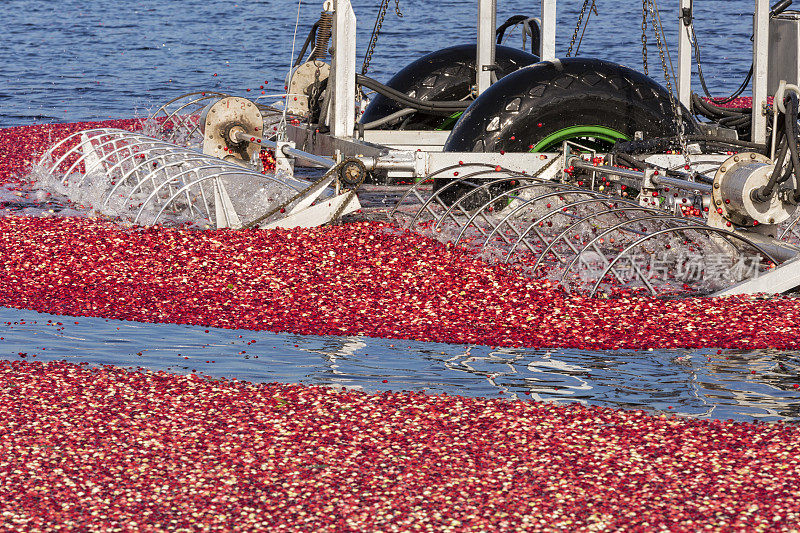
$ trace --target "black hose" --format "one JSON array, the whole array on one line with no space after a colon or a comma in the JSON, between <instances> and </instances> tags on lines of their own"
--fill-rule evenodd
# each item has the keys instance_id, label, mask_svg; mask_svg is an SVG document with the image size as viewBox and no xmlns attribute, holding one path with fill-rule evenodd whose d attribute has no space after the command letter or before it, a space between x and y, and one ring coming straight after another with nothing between
<instances>
[{"instance_id":1,"label":"black hose","mask_svg":"<svg viewBox=\"0 0 800 533\"><path fill-rule=\"evenodd\" d=\"M628 141L616 143L613 149L613 153L653 153L665 150L674 149L677 145L678 137L663 137L661 138L655 138L639 141ZM730 139L706 135L687 135L686 140L692 142L701 142L720 146L741 148L745 148L763 153L767 153L767 145L736 139Z\"/></svg>"},{"instance_id":2,"label":"black hose","mask_svg":"<svg viewBox=\"0 0 800 533\"><path fill-rule=\"evenodd\" d=\"M333 12L323 11L320 16L318 23L319 24L316 36L314 49L310 55L309 60L320 60L325 58L327 53L328 44L332 35L333 17Z\"/></svg>"},{"instance_id":3,"label":"black hose","mask_svg":"<svg viewBox=\"0 0 800 533\"><path fill-rule=\"evenodd\" d=\"M788 144L784 135L779 144L780 148L779 154L775 162L775 167L767 183L763 186L752 191L751 196L752 199L759 202L765 202L771 197L775 187L782 179L781 173L784 164L788 149Z\"/></svg>"},{"instance_id":4,"label":"black hose","mask_svg":"<svg viewBox=\"0 0 800 533\"><path fill-rule=\"evenodd\" d=\"M703 72L700 54L700 45L696 35L693 23L690 26L694 45L695 59L697 64L698 76L705 95L715 104L723 105L729 103L740 96L749 84L752 78L754 70L754 66L752 63L748 72L744 80L736 90L728 97L719 99L712 97L706 83ZM770 18L777 16L793 4L793 0L782 0L770 8Z\"/></svg>"},{"instance_id":5,"label":"black hose","mask_svg":"<svg viewBox=\"0 0 800 533\"><path fill-rule=\"evenodd\" d=\"M629 167L634 169L644 171L647 167L646 163L635 158L628 154L624 153L615 153L614 155L617 160L622 163Z\"/></svg>"},{"instance_id":6,"label":"black hose","mask_svg":"<svg viewBox=\"0 0 800 533\"><path fill-rule=\"evenodd\" d=\"M316 33L320 23L317 21L312 26L310 31L300 51L296 60L295 59L294 68L300 65L305 54L311 42L316 39Z\"/></svg>"},{"instance_id":7,"label":"black hose","mask_svg":"<svg viewBox=\"0 0 800 533\"><path fill-rule=\"evenodd\" d=\"M716 119L722 116L735 116L737 117L750 114L750 110L735 109L729 108L725 108L717 106L704 100L695 93L691 93L691 97L694 111L704 111L707 113L700 113L709 118Z\"/></svg>"},{"instance_id":8,"label":"black hose","mask_svg":"<svg viewBox=\"0 0 800 533\"><path fill-rule=\"evenodd\" d=\"M497 40L496 41L497 44L502 44L502 40L504 36L506 29L510 27L518 24L525 21L528 17L521 15L513 15L497 28L496 33Z\"/></svg>"},{"instance_id":9,"label":"black hose","mask_svg":"<svg viewBox=\"0 0 800 533\"><path fill-rule=\"evenodd\" d=\"M739 126L743 126L751 122L751 117L724 117L717 121L720 126L731 128L735 128Z\"/></svg>"},{"instance_id":10,"label":"black hose","mask_svg":"<svg viewBox=\"0 0 800 533\"><path fill-rule=\"evenodd\" d=\"M770 16L774 17L780 14L793 4L793 0L783 0L771 7Z\"/></svg>"},{"instance_id":11,"label":"black hose","mask_svg":"<svg viewBox=\"0 0 800 533\"><path fill-rule=\"evenodd\" d=\"M700 52L700 46L693 26L692 24L691 30L694 43L695 59L696 59L698 75L703 90L706 96L710 98L713 103L723 105L729 103L740 96L748 86L753 76L753 66L752 62L748 72L744 80L736 90L730 96L723 98L713 98L707 86L703 73Z\"/></svg>"},{"instance_id":12,"label":"black hose","mask_svg":"<svg viewBox=\"0 0 800 533\"><path fill-rule=\"evenodd\" d=\"M797 93L791 92L785 100L784 105L786 106L784 135L787 141L792 167L793 167L796 180L796 188L794 198L796 201L800 201L800 150L798 146L798 112L800 108Z\"/></svg>"},{"instance_id":13,"label":"black hose","mask_svg":"<svg viewBox=\"0 0 800 533\"><path fill-rule=\"evenodd\" d=\"M472 101L462 101L458 100L450 101L430 101L413 98L399 91L373 79L361 74L356 74L356 83L373 90L405 106L434 115L449 116L456 112L466 110Z\"/></svg>"},{"instance_id":14,"label":"black hose","mask_svg":"<svg viewBox=\"0 0 800 533\"><path fill-rule=\"evenodd\" d=\"M736 139L727 139L719 137L700 135L689 135L686 140L697 142L707 142L724 145L745 148L758 151L765 154L767 151L767 146L764 144L747 141Z\"/></svg>"},{"instance_id":15,"label":"black hose","mask_svg":"<svg viewBox=\"0 0 800 533\"><path fill-rule=\"evenodd\" d=\"M513 15L497 28L496 33L496 44L502 44L505 33L508 28L516 25L524 23L529 20L529 17L522 15ZM538 54L538 50L541 42L541 30L538 24L533 23L528 26L531 28L531 51L534 55Z\"/></svg>"}]
</instances>

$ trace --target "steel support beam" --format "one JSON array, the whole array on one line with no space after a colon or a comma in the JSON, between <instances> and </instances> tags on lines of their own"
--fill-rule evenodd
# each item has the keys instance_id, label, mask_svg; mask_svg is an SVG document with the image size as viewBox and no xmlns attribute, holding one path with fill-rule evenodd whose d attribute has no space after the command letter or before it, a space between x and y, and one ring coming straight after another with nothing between
<instances>
[{"instance_id":1,"label":"steel support beam","mask_svg":"<svg viewBox=\"0 0 800 533\"><path fill-rule=\"evenodd\" d=\"M330 82L334 90L334 94L330 104L329 125L332 135L336 137L352 137L355 123L355 103L356 95L355 88L356 66L356 19L349 0L335 0L334 22L332 31L333 55Z\"/></svg>"},{"instance_id":2,"label":"steel support beam","mask_svg":"<svg viewBox=\"0 0 800 533\"><path fill-rule=\"evenodd\" d=\"M556 0L541 0L541 17L542 21L541 28L541 40L539 54L542 61L553 61L556 57Z\"/></svg>"},{"instance_id":3,"label":"steel support beam","mask_svg":"<svg viewBox=\"0 0 800 533\"><path fill-rule=\"evenodd\" d=\"M714 296L725 296L762 294L777 294L785 292L800 286L800 258L796 258L786 262L778 267L761 274L757 277L740 283L714 294Z\"/></svg>"},{"instance_id":4,"label":"steel support beam","mask_svg":"<svg viewBox=\"0 0 800 533\"><path fill-rule=\"evenodd\" d=\"M479 0L478 7L478 28L476 68L477 72L477 90L478 94L482 94L492 84L492 73L495 63L495 44L496 18L497 0Z\"/></svg>"},{"instance_id":5,"label":"steel support beam","mask_svg":"<svg viewBox=\"0 0 800 533\"><path fill-rule=\"evenodd\" d=\"M679 58L678 79L678 94L679 100L687 109L691 109L691 88L692 66L692 45L690 41L689 32L691 28L693 13L693 0L680 0L678 16L679 20L679 32L678 41L679 45L678 54Z\"/></svg>"},{"instance_id":6,"label":"steel support beam","mask_svg":"<svg viewBox=\"0 0 800 533\"><path fill-rule=\"evenodd\" d=\"M752 82L753 86L752 111L752 142L766 143L766 128L765 111L767 102L768 80L768 62L770 5L768 0L755 0L754 29L753 56L753 75Z\"/></svg>"}]
</instances>

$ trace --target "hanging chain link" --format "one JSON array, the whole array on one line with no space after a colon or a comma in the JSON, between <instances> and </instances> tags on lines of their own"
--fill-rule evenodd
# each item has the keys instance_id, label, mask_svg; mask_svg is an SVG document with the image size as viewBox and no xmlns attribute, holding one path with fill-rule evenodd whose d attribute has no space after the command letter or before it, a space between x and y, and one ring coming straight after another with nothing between
<instances>
[{"instance_id":1,"label":"hanging chain link","mask_svg":"<svg viewBox=\"0 0 800 533\"><path fill-rule=\"evenodd\" d=\"M642 44L643 71L645 75L649 75L648 63L647 38L647 30L648 8L648 0L643 0L642 5L642 34L641 38Z\"/></svg>"},{"instance_id":2,"label":"hanging chain link","mask_svg":"<svg viewBox=\"0 0 800 533\"><path fill-rule=\"evenodd\" d=\"M689 158L688 145L685 132L685 125L682 114L681 108L674 95L665 53L665 43L662 42L661 35L661 26L656 11L655 0L644 0L648 3L652 25L654 31L664 76L677 130L677 136L681 152L684 157L687 166L690 166L691 162Z\"/></svg>"},{"instance_id":3,"label":"hanging chain link","mask_svg":"<svg viewBox=\"0 0 800 533\"><path fill-rule=\"evenodd\" d=\"M569 48L566 54L566 57L571 57L573 49L583 22L584 17L590 2L590 0L584 0L575 29L572 36Z\"/></svg>"},{"instance_id":4,"label":"hanging chain link","mask_svg":"<svg viewBox=\"0 0 800 533\"><path fill-rule=\"evenodd\" d=\"M363 62L361 74L365 76L368 71L377 43L378 37L382 28L388 8L389 0L382 0L380 5L378 14L365 57ZM395 13L400 19L404 16L400 9L399 0L395 0Z\"/></svg>"},{"instance_id":5,"label":"hanging chain link","mask_svg":"<svg viewBox=\"0 0 800 533\"><path fill-rule=\"evenodd\" d=\"M382 1L379 7L379 11L364 60L361 73L365 75L369 68L370 64L377 42L378 36L381 30L384 21L388 6L389 0L382 0Z\"/></svg>"}]
</instances>

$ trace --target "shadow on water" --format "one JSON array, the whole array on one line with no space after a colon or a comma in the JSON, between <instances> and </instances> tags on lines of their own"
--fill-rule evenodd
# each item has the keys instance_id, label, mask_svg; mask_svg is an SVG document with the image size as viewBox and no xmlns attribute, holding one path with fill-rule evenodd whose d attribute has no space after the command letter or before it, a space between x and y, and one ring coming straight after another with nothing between
<instances>
[{"instance_id":1,"label":"shadow on water","mask_svg":"<svg viewBox=\"0 0 800 533\"><path fill-rule=\"evenodd\" d=\"M92 318L73 318L0 307L0 358L34 361L62 360L198 374L257 382L303 383L376 392L384 390L409 390L483 397L583 403L619 408L633 408L715 419L800 421L800 357L800 353L768 350L742 351L707 349L689 350L602 351L496 348L361 337L307 336L165 324L149 324Z\"/></svg>"}]
</instances>

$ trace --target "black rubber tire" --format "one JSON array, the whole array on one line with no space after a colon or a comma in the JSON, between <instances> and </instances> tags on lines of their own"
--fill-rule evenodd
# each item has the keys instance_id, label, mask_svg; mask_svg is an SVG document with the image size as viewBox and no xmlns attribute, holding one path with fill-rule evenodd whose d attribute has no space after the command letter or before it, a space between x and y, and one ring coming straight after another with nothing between
<instances>
[{"instance_id":1,"label":"black rubber tire","mask_svg":"<svg viewBox=\"0 0 800 533\"><path fill-rule=\"evenodd\" d=\"M476 45L470 44L442 49L422 57L408 65L392 77L386 85L415 98L432 101L459 100L468 96L476 82L475 64L476 60ZM498 79L525 66L538 62L538 57L525 51L503 46L496 46L495 62L499 69L495 71ZM419 129L428 130L440 128L448 118L417 112L382 126L378 129ZM370 123L403 109L402 105L379 93L371 102L360 119L361 123Z\"/></svg>"},{"instance_id":2,"label":"black rubber tire","mask_svg":"<svg viewBox=\"0 0 800 533\"><path fill-rule=\"evenodd\" d=\"M512 73L491 86L464 113L454 127L444 147L444 151L479 152L526 152L547 136L571 126L592 125L611 128L633 139L635 131L642 131L645 138L675 136L677 132L669 94L656 82L643 74L618 64L596 59L569 58L555 61L540 62ZM687 109L683 108L686 133L695 131L695 123Z\"/></svg>"}]
</instances>

